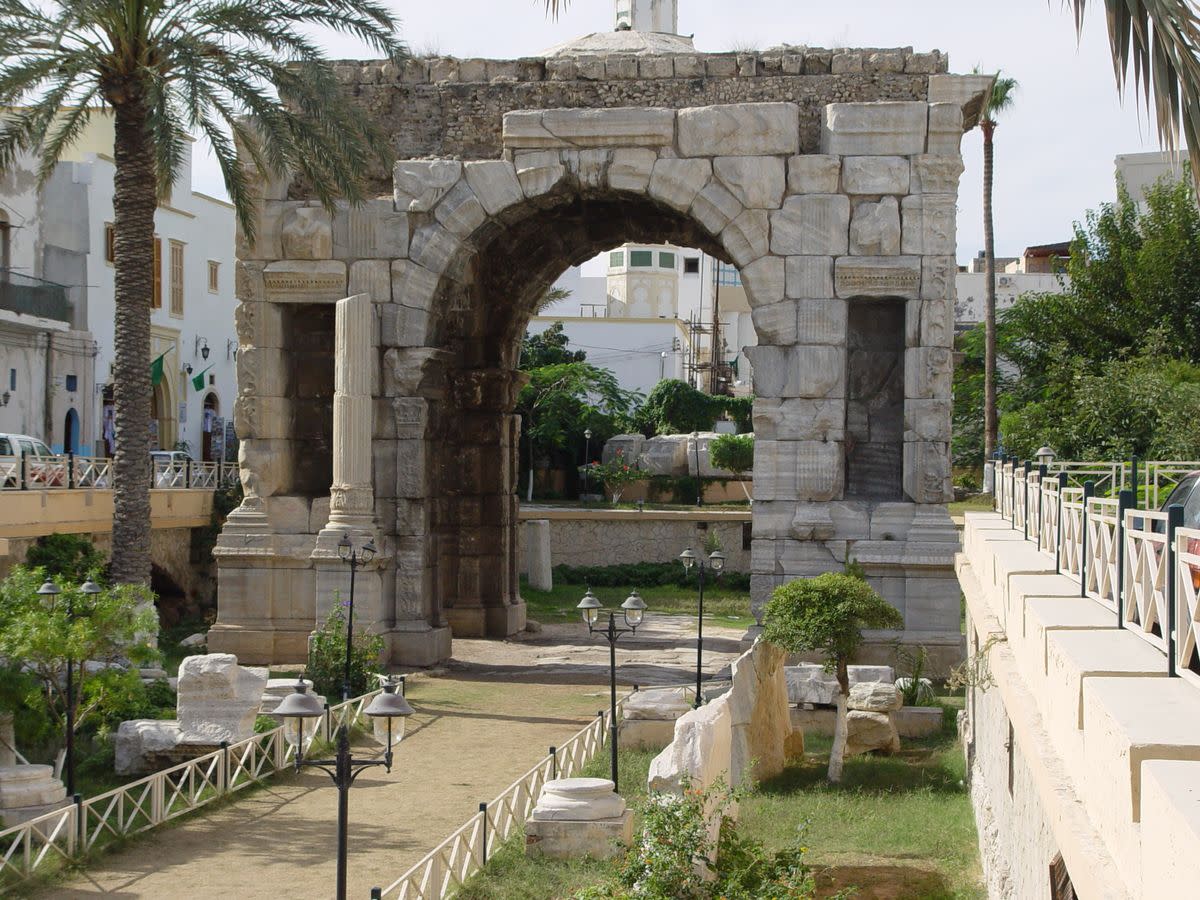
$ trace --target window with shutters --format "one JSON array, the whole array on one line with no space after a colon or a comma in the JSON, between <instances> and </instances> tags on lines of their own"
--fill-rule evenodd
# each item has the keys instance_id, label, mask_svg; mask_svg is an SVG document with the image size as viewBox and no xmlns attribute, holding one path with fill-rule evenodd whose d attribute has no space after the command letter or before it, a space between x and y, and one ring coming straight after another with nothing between
<instances>
[{"instance_id":1,"label":"window with shutters","mask_svg":"<svg viewBox=\"0 0 1200 900\"><path fill-rule=\"evenodd\" d=\"M113 264L115 261L115 226L111 223L106 223L104 227L104 258L106 263Z\"/></svg>"},{"instance_id":2,"label":"window with shutters","mask_svg":"<svg viewBox=\"0 0 1200 900\"><path fill-rule=\"evenodd\" d=\"M153 276L152 309L162 309L162 240L156 236L154 240L153 261Z\"/></svg>"},{"instance_id":3,"label":"window with shutters","mask_svg":"<svg viewBox=\"0 0 1200 900\"><path fill-rule=\"evenodd\" d=\"M208 291L211 293L217 293L219 290L219 268L220 264L218 261L208 260Z\"/></svg>"},{"instance_id":4,"label":"window with shutters","mask_svg":"<svg viewBox=\"0 0 1200 900\"><path fill-rule=\"evenodd\" d=\"M170 243L170 315L182 317L184 312L184 243L173 240Z\"/></svg>"}]
</instances>

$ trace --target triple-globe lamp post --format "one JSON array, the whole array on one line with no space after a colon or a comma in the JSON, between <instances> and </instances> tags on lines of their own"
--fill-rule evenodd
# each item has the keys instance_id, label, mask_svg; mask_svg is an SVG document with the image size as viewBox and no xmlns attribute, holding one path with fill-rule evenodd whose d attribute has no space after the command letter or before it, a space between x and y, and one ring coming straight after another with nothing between
<instances>
[{"instance_id":1,"label":"triple-globe lamp post","mask_svg":"<svg viewBox=\"0 0 1200 900\"><path fill-rule=\"evenodd\" d=\"M351 696L351 664L353 649L354 601L355 593L355 579L357 568L370 562L378 552L374 542L370 540L360 548L355 547L347 534L343 534L338 544L339 557L350 566L350 582L348 608L346 627L346 647L342 693L342 702L348 701Z\"/></svg>"},{"instance_id":2,"label":"triple-globe lamp post","mask_svg":"<svg viewBox=\"0 0 1200 900\"><path fill-rule=\"evenodd\" d=\"M702 703L703 628L704 602L704 589L706 577L706 571L711 570L714 578L718 578L724 567L725 557L719 550L714 551L708 556L707 563L702 555L698 556L689 547L678 556L686 572L690 572L693 567L697 567L698 583L697 653L696 681L694 705L697 709Z\"/></svg>"},{"instance_id":3,"label":"triple-globe lamp post","mask_svg":"<svg viewBox=\"0 0 1200 900\"><path fill-rule=\"evenodd\" d=\"M324 715L325 705L316 697L308 693L308 686L301 677L292 694L286 697L274 711L273 715L284 720L286 739L295 747L295 768L298 773L304 767L319 768L330 776L338 791L337 857L336 894L338 900L346 899L348 811L349 789L360 774L368 768L382 766L390 773L393 760L393 746L401 741L404 735L405 718L414 712L402 693L396 693L396 683L389 682L367 707L364 714L372 718L373 736L385 749L382 758L354 759L351 752L348 725L339 726L336 742L336 753L334 759L304 759L305 741L304 722L317 720Z\"/></svg>"},{"instance_id":4,"label":"triple-globe lamp post","mask_svg":"<svg viewBox=\"0 0 1200 900\"><path fill-rule=\"evenodd\" d=\"M604 611L600 602L589 588L577 606L591 634L599 634L607 639L610 647L610 732L611 778L615 791L618 785L618 741L616 683L616 666L615 647L620 636L633 633L643 622L647 606L635 589L621 605L626 629L616 626L615 612L608 611L607 626L595 627Z\"/></svg>"},{"instance_id":5,"label":"triple-globe lamp post","mask_svg":"<svg viewBox=\"0 0 1200 900\"><path fill-rule=\"evenodd\" d=\"M75 723L75 708L74 671L76 662L68 649L65 683L66 701L65 767L67 796L73 798L75 794L74 737ZM63 593L56 583L49 579L38 588L37 593L50 611L54 610L58 596ZM74 591L68 590L66 594L67 604L66 615L69 631L71 631L76 618L73 595ZM80 586L79 591L89 598L101 593L103 589L90 578Z\"/></svg>"}]
</instances>

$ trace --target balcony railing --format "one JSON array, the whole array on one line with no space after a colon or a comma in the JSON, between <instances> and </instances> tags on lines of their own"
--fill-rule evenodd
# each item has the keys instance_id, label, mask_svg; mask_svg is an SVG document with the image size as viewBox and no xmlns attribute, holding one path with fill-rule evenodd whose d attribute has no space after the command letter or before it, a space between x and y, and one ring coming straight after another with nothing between
<instances>
[{"instance_id":1,"label":"balcony railing","mask_svg":"<svg viewBox=\"0 0 1200 900\"><path fill-rule=\"evenodd\" d=\"M62 454L55 456L0 456L0 490L37 490L112 489L114 478L111 458ZM239 479L239 468L237 462L205 462L150 458L148 462L152 487L156 489L191 489L212 490L235 486Z\"/></svg>"},{"instance_id":2,"label":"balcony railing","mask_svg":"<svg viewBox=\"0 0 1200 900\"><path fill-rule=\"evenodd\" d=\"M72 306L68 299L68 288L62 285L29 276L0 267L0 309L26 315L66 322L72 322Z\"/></svg>"}]
</instances>

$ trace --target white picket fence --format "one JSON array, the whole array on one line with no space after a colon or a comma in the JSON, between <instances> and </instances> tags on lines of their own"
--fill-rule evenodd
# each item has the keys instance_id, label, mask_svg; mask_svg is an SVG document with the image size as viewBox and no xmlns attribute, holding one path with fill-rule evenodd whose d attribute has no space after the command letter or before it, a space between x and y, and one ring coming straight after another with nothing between
<instances>
[{"instance_id":1,"label":"white picket fence","mask_svg":"<svg viewBox=\"0 0 1200 900\"><path fill-rule=\"evenodd\" d=\"M296 751L285 738L283 725L269 731L161 771L102 794L82 800L0 832L0 895L4 885L24 880L56 861L73 861L91 852L102 851L110 839L127 837L150 830L290 768ZM363 719L365 706L381 691L376 691L330 706L314 734L329 740L341 725L354 725Z\"/></svg>"},{"instance_id":2,"label":"white picket fence","mask_svg":"<svg viewBox=\"0 0 1200 900\"><path fill-rule=\"evenodd\" d=\"M497 846L525 824L536 803L543 785L549 780L576 776L604 745L610 722L610 713L605 711L577 733L565 744L556 748L544 759L515 781L490 803L482 804L480 810L386 888L373 890L371 896L404 900L441 900L450 896L474 874L480 871ZM625 701L623 697L618 704L618 716Z\"/></svg>"},{"instance_id":3,"label":"white picket fence","mask_svg":"<svg viewBox=\"0 0 1200 900\"><path fill-rule=\"evenodd\" d=\"M1200 529L1184 527L1159 508L1183 475L1200 470L1200 462L1148 462L1139 464L1136 478L1131 463L1083 463L1055 464L1042 476L1037 469L1007 461L996 465L994 508L1043 551L1054 556L1057 571L1080 582L1080 597L1096 601L1114 613L1114 625L1137 635L1164 654L1167 672L1200 685L1200 653L1196 650L1200 616ZM1137 508L1139 497L1149 508ZM1069 485L1079 479L1081 486Z\"/></svg>"},{"instance_id":4,"label":"white picket fence","mask_svg":"<svg viewBox=\"0 0 1200 900\"><path fill-rule=\"evenodd\" d=\"M54 456L0 456L0 490L42 490L111 489L114 483L113 458L61 454ZM237 462L205 462L155 458L149 460L151 486L156 489L215 489L234 486L240 477Z\"/></svg>"}]
</instances>

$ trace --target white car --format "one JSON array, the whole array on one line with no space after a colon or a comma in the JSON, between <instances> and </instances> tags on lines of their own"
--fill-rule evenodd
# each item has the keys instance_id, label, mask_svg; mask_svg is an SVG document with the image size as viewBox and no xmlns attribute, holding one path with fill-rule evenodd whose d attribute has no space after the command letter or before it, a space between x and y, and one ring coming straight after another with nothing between
<instances>
[{"instance_id":1,"label":"white car","mask_svg":"<svg viewBox=\"0 0 1200 900\"><path fill-rule=\"evenodd\" d=\"M186 486L187 472L187 465L191 460L190 456L182 451L155 450L150 452L153 475L153 485L157 488L181 488Z\"/></svg>"},{"instance_id":2,"label":"white car","mask_svg":"<svg viewBox=\"0 0 1200 900\"><path fill-rule=\"evenodd\" d=\"M54 454L44 442L28 435L9 433L0 433L0 476L3 480L3 486L9 488L20 487L21 462L24 457L27 461L25 474L28 487L60 486L65 483L66 467L65 458Z\"/></svg>"}]
</instances>

